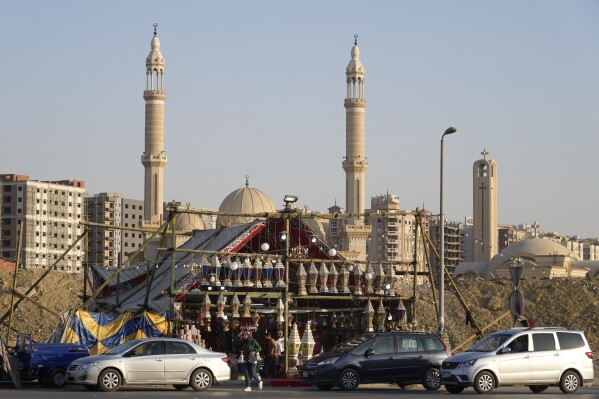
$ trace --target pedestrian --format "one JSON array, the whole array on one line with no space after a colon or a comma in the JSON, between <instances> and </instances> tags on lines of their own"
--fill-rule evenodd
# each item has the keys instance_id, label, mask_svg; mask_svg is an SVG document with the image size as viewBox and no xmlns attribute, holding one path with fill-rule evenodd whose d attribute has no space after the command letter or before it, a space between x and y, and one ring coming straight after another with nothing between
<instances>
[{"instance_id":1,"label":"pedestrian","mask_svg":"<svg viewBox=\"0 0 599 399\"><path fill-rule=\"evenodd\" d=\"M244 358L244 372L246 387L243 391L247 392L251 391L251 381L254 380L257 382L259 390L262 390L263 386L263 382L257 374L256 372L258 355L262 348L258 343L258 342L253 339L248 331L242 331L239 336L240 340L242 354Z\"/></svg>"},{"instance_id":2,"label":"pedestrian","mask_svg":"<svg viewBox=\"0 0 599 399\"><path fill-rule=\"evenodd\" d=\"M278 360L277 351L278 353L277 343L268 331L266 334L266 347L265 370L264 370L266 378L276 378L277 376L276 364Z\"/></svg>"}]
</instances>

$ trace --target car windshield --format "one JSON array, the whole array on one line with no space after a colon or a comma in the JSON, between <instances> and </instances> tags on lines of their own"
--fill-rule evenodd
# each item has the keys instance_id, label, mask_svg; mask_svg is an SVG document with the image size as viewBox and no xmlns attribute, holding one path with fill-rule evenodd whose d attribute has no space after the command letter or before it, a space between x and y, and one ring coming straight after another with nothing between
<instances>
[{"instance_id":1,"label":"car windshield","mask_svg":"<svg viewBox=\"0 0 599 399\"><path fill-rule=\"evenodd\" d=\"M490 352L495 350L507 340L512 335L504 334L493 334L479 341L471 347L468 351L471 352Z\"/></svg>"},{"instance_id":2,"label":"car windshield","mask_svg":"<svg viewBox=\"0 0 599 399\"><path fill-rule=\"evenodd\" d=\"M131 348L135 346L141 342L137 340L135 340L123 344L116 347L104 354L107 355L119 355L127 351Z\"/></svg>"},{"instance_id":3,"label":"car windshield","mask_svg":"<svg viewBox=\"0 0 599 399\"><path fill-rule=\"evenodd\" d=\"M333 352L344 353L349 352L357 346L375 336L375 333L367 333L369 334L364 334L347 340L336 345L332 350Z\"/></svg>"}]
</instances>

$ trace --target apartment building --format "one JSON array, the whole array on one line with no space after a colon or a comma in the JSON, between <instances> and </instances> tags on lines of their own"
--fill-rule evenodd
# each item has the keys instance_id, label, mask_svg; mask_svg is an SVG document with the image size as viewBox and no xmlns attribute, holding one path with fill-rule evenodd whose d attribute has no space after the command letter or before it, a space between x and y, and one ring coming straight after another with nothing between
<instances>
[{"instance_id":1,"label":"apartment building","mask_svg":"<svg viewBox=\"0 0 599 399\"><path fill-rule=\"evenodd\" d=\"M18 250L21 225L23 226L20 266L30 269L46 269L50 267L67 272L81 272L84 258L84 241L75 242L84 230L79 223L85 216L84 207L85 190L83 180L33 181L28 176L15 174L2 174L0 180L2 203L0 209L1 228L0 255L5 258L16 259ZM67 249L72 246L71 250L66 253Z\"/></svg>"}]
</instances>

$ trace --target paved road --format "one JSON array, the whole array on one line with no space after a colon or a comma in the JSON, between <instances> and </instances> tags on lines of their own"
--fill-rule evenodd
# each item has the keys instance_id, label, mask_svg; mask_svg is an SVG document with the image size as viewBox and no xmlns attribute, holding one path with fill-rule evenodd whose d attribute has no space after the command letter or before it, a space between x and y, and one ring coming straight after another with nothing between
<instances>
[{"instance_id":1,"label":"paved road","mask_svg":"<svg viewBox=\"0 0 599 399\"><path fill-rule=\"evenodd\" d=\"M242 392L244 384L240 381L215 387L207 392L196 392L192 390L180 391L164 387L124 388L115 393L89 392L77 386L70 386L63 390L46 389L33 385L27 386L23 389L18 390L10 388L6 385L0 387L0 398L5 399L89 399L95 398L160 399L197 399L254 397L264 399L279 399L284 396L286 399L305 398L347 399L351 397L358 398L391 398L414 399L426 397L431 398L436 397L456 399L495 399L499 398L510 399L527 397L534 398L540 397L534 394L526 387L513 387L496 389L492 394L482 396L475 393L472 389L468 389L458 395L451 395L443 389L436 391L427 391L421 388L405 390L400 389L395 386L382 384L362 386L356 391L344 392L335 389L325 392L311 388L282 388L266 387L260 392L256 388L251 392ZM585 388L572 395L572 399L594 399L599 398L599 387ZM551 387L541 395L543 399L565 399L558 387Z\"/></svg>"}]
</instances>

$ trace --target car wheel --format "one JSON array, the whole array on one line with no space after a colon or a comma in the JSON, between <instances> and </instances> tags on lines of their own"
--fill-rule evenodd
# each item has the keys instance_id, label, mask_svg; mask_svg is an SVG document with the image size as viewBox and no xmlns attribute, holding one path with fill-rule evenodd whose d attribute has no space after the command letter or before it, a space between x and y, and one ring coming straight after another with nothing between
<instances>
[{"instance_id":1,"label":"car wheel","mask_svg":"<svg viewBox=\"0 0 599 399\"><path fill-rule=\"evenodd\" d=\"M212 375L209 370L203 368L199 368L192 373L190 381L190 384L194 390L199 391L207 390L211 387L213 383L213 379Z\"/></svg>"},{"instance_id":2,"label":"car wheel","mask_svg":"<svg viewBox=\"0 0 599 399\"><path fill-rule=\"evenodd\" d=\"M338 381L338 385L340 389L345 391L358 389L357 388L360 382L360 378L358 373L356 370L349 368L342 370L339 376Z\"/></svg>"},{"instance_id":3,"label":"car wheel","mask_svg":"<svg viewBox=\"0 0 599 399\"><path fill-rule=\"evenodd\" d=\"M482 371L475 377L473 386L476 392L480 394L490 393L494 389L495 385L495 378L492 373L486 371Z\"/></svg>"},{"instance_id":4,"label":"car wheel","mask_svg":"<svg viewBox=\"0 0 599 399\"><path fill-rule=\"evenodd\" d=\"M333 385L328 385L329 384L325 385L316 385L317 388L321 390L331 390L333 387Z\"/></svg>"},{"instance_id":5,"label":"car wheel","mask_svg":"<svg viewBox=\"0 0 599 399\"><path fill-rule=\"evenodd\" d=\"M183 390L189 387L189 385L187 384L173 384L173 387L178 390Z\"/></svg>"},{"instance_id":6,"label":"car wheel","mask_svg":"<svg viewBox=\"0 0 599 399\"><path fill-rule=\"evenodd\" d=\"M566 394L573 393L577 391L580 385L580 377L576 372L568 370L570 371L565 371L560 380L559 386L561 391Z\"/></svg>"},{"instance_id":7,"label":"car wheel","mask_svg":"<svg viewBox=\"0 0 599 399\"><path fill-rule=\"evenodd\" d=\"M455 385L445 385L445 388L449 393L454 394L458 394L462 392L465 388L466 387Z\"/></svg>"},{"instance_id":8,"label":"car wheel","mask_svg":"<svg viewBox=\"0 0 599 399\"><path fill-rule=\"evenodd\" d=\"M398 387L402 389L408 389L414 384L402 383L397 383Z\"/></svg>"},{"instance_id":9,"label":"car wheel","mask_svg":"<svg viewBox=\"0 0 599 399\"><path fill-rule=\"evenodd\" d=\"M425 389L433 391L440 389L440 372L438 368L430 367L426 372L423 381L423 385Z\"/></svg>"},{"instance_id":10,"label":"car wheel","mask_svg":"<svg viewBox=\"0 0 599 399\"><path fill-rule=\"evenodd\" d=\"M549 387L546 385L532 385L528 388L534 393L539 393L544 391Z\"/></svg>"},{"instance_id":11,"label":"car wheel","mask_svg":"<svg viewBox=\"0 0 599 399\"><path fill-rule=\"evenodd\" d=\"M91 391L96 391L98 388L98 386L94 384L84 384L83 386L86 390Z\"/></svg>"},{"instance_id":12,"label":"car wheel","mask_svg":"<svg viewBox=\"0 0 599 399\"><path fill-rule=\"evenodd\" d=\"M49 378L49 383L52 387L57 388L63 387L66 383L66 377L65 370L63 369L55 369L50 373Z\"/></svg>"},{"instance_id":13,"label":"car wheel","mask_svg":"<svg viewBox=\"0 0 599 399\"><path fill-rule=\"evenodd\" d=\"M107 392L111 392L117 390L121 384L121 376L119 372L114 369L110 368L102 371L98 378L98 385L101 390Z\"/></svg>"}]
</instances>

